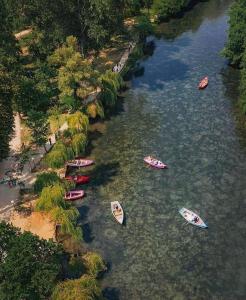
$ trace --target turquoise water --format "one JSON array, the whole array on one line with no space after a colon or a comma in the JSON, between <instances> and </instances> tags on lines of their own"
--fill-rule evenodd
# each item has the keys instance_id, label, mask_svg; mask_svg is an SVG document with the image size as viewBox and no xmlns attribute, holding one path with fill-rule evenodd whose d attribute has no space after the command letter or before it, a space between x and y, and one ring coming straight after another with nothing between
<instances>
[{"instance_id":1,"label":"turquoise water","mask_svg":"<svg viewBox=\"0 0 246 300\"><path fill-rule=\"evenodd\" d=\"M237 72L227 67L226 62L219 54L226 40L227 20L227 10L232 1L212 0L198 5L182 19L173 21L168 25L161 25L159 37L153 37L155 48L152 56L144 58L138 66L142 69L141 76L133 77L130 88L125 94L119 109L112 117L99 127L92 142L91 156L97 160L93 172L94 178L89 188L81 211L83 215L83 227L88 248L99 251L109 263L109 271L101 282L108 299L135 300L170 300L231 300L246 299L246 226L245 217L246 195L246 149L237 127L233 106L237 93ZM186 207L197 212L209 226L208 230L202 230L186 224L177 211L182 207ZM110 201L120 200L126 215L125 226L120 226L114 221L110 209ZM144 165L143 156L153 154L169 165L169 170L153 170ZM202 92L197 89L198 81L207 74L210 79L208 88Z\"/></svg>"}]
</instances>

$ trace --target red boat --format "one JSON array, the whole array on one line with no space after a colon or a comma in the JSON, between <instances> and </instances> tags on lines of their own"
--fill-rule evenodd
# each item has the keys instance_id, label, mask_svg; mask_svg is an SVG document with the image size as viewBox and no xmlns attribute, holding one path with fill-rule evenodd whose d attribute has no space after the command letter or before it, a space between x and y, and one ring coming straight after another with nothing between
<instances>
[{"instance_id":1,"label":"red boat","mask_svg":"<svg viewBox=\"0 0 246 300\"><path fill-rule=\"evenodd\" d=\"M65 179L69 181L72 181L77 184L85 184L89 182L90 181L90 177L89 176L81 175L76 175L72 176L66 176Z\"/></svg>"},{"instance_id":2,"label":"red boat","mask_svg":"<svg viewBox=\"0 0 246 300\"><path fill-rule=\"evenodd\" d=\"M200 82L198 86L199 89L205 89L207 87L208 83L208 77L204 77L206 78L203 78Z\"/></svg>"},{"instance_id":3,"label":"red boat","mask_svg":"<svg viewBox=\"0 0 246 300\"><path fill-rule=\"evenodd\" d=\"M66 193L64 198L66 199L64 200L76 200L82 198L85 194L86 193L82 190L73 190L75 191L70 191Z\"/></svg>"}]
</instances>

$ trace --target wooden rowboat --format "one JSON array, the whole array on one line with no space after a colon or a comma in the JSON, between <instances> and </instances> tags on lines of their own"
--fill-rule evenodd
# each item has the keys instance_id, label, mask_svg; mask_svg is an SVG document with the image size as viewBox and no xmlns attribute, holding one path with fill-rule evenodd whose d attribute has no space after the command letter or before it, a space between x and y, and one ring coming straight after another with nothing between
<instances>
[{"instance_id":1,"label":"wooden rowboat","mask_svg":"<svg viewBox=\"0 0 246 300\"><path fill-rule=\"evenodd\" d=\"M68 161L67 164L68 166L77 167L83 167L88 166L93 164L94 162L93 160L85 159L73 159L75 160Z\"/></svg>"},{"instance_id":2,"label":"wooden rowboat","mask_svg":"<svg viewBox=\"0 0 246 300\"><path fill-rule=\"evenodd\" d=\"M203 78L200 82L198 86L199 89L203 89L207 87L208 83L208 77L204 77L206 78Z\"/></svg>"},{"instance_id":3,"label":"wooden rowboat","mask_svg":"<svg viewBox=\"0 0 246 300\"><path fill-rule=\"evenodd\" d=\"M179 213L185 218L187 222L191 224L202 228L206 228L208 227L200 217L195 213L185 208L183 208L179 210Z\"/></svg>"},{"instance_id":4,"label":"wooden rowboat","mask_svg":"<svg viewBox=\"0 0 246 300\"><path fill-rule=\"evenodd\" d=\"M69 181L72 181L77 184L85 184L89 182L90 181L90 177L89 176L81 175L76 175L72 176L66 176L65 179Z\"/></svg>"},{"instance_id":5,"label":"wooden rowboat","mask_svg":"<svg viewBox=\"0 0 246 300\"><path fill-rule=\"evenodd\" d=\"M122 224L124 219L124 213L122 208L119 202L118 201L115 201L111 202L111 210L113 215L117 221L118 223Z\"/></svg>"},{"instance_id":6,"label":"wooden rowboat","mask_svg":"<svg viewBox=\"0 0 246 300\"><path fill-rule=\"evenodd\" d=\"M162 162L161 161L154 158L150 156L148 156L144 158L144 161L151 166L157 168L162 169L167 168L167 165Z\"/></svg>"},{"instance_id":7,"label":"wooden rowboat","mask_svg":"<svg viewBox=\"0 0 246 300\"><path fill-rule=\"evenodd\" d=\"M73 190L75 191L70 191L66 193L64 198L66 199L64 200L69 200L71 201L76 200L82 198L85 194L86 193L82 190Z\"/></svg>"}]
</instances>

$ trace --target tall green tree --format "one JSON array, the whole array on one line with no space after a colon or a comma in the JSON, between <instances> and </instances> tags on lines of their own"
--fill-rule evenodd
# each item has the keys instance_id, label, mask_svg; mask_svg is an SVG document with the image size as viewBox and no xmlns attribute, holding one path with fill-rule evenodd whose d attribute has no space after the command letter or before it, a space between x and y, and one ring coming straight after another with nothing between
<instances>
[{"instance_id":1,"label":"tall green tree","mask_svg":"<svg viewBox=\"0 0 246 300\"><path fill-rule=\"evenodd\" d=\"M61 263L62 253L59 246L50 241L42 240L28 232L21 233L19 230L3 222L0 225L0 299L11 300L25 299L26 300L36 300L47 299L50 295L59 277L61 269Z\"/></svg>"},{"instance_id":2,"label":"tall green tree","mask_svg":"<svg viewBox=\"0 0 246 300\"><path fill-rule=\"evenodd\" d=\"M1 27L0 34L0 120L1 118L0 127L0 160L8 156L9 148L9 144L13 130L13 117L12 102L17 90L16 75L18 71L19 63L18 58L19 54L15 39L14 38L11 31L12 28L10 23L4 1L0 0L0 29Z\"/></svg>"},{"instance_id":3,"label":"tall green tree","mask_svg":"<svg viewBox=\"0 0 246 300\"><path fill-rule=\"evenodd\" d=\"M225 48L223 51L224 56L228 58L231 64L240 66L246 46L246 0L236 0L231 7L229 14L230 19L229 20L229 31L228 40Z\"/></svg>"}]
</instances>

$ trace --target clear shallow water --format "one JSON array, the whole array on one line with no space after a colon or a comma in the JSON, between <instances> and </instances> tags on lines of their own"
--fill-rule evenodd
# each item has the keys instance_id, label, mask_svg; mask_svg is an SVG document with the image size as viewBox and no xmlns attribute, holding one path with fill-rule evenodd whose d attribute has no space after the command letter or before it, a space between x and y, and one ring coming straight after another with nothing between
<instances>
[{"instance_id":1,"label":"clear shallow water","mask_svg":"<svg viewBox=\"0 0 246 300\"><path fill-rule=\"evenodd\" d=\"M94 177L81 210L84 215L83 226L88 247L101 253L110 264L110 270L101 282L109 299L134 300L143 299L156 300L160 299L167 300L229 300L246 299L246 223L245 218L246 194L246 150L242 138L237 131L232 101L236 96L236 74L226 66L226 62L219 54L226 39L227 20L226 11L231 1L212 0L197 6L182 19L173 21L168 25L161 26L159 39L154 37L155 49L153 55L141 61L139 66L144 68L143 75L132 79L132 87L126 94L120 110L109 120L104 123L102 132L95 135L92 146L91 156L97 160L93 172ZM202 230L186 224L178 213L178 209L184 206L198 212L208 225L209 230ZM126 226L118 226L111 215L110 204L114 200L120 200L126 215ZM169 169L158 171L146 167L142 161L144 156L149 154L155 155L169 165ZM197 91L198 80L207 74L210 79L209 87L203 91Z\"/></svg>"}]
</instances>

